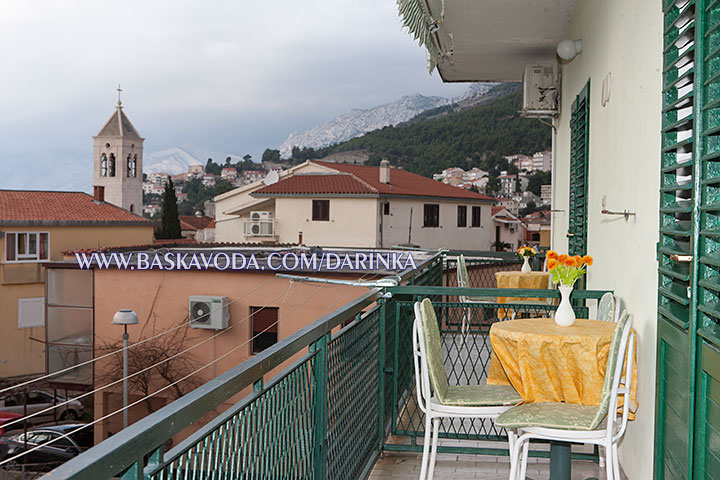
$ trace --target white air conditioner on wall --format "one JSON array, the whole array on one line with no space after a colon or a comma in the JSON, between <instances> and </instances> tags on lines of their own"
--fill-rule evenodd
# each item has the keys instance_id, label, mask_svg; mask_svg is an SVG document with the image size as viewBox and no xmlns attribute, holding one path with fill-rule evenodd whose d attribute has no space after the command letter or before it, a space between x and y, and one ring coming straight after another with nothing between
<instances>
[{"instance_id":1,"label":"white air conditioner on wall","mask_svg":"<svg viewBox=\"0 0 720 480\"><path fill-rule=\"evenodd\" d=\"M195 328L210 329L219 330L227 328L229 319L228 300L228 296L189 296L189 311L190 327Z\"/></svg>"},{"instance_id":2,"label":"white air conditioner on wall","mask_svg":"<svg viewBox=\"0 0 720 480\"><path fill-rule=\"evenodd\" d=\"M523 100L522 115L534 117L553 117L558 115L558 92L557 71L555 65L529 65L525 67L523 78Z\"/></svg>"},{"instance_id":3,"label":"white air conditioner on wall","mask_svg":"<svg viewBox=\"0 0 720 480\"><path fill-rule=\"evenodd\" d=\"M252 211L251 214L251 220L256 221L266 220L270 220L272 216L270 211Z\"/></svg>"}]
</instances>

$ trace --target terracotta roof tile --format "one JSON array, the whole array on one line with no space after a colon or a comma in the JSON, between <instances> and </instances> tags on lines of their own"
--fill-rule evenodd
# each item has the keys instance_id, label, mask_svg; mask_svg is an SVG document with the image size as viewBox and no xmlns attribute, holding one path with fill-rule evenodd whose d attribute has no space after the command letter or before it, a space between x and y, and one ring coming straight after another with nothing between
<instances>
[{"instance_id":1,"label":"terracotta roof tile","mask_svg":"<svg viewBox=\"0 0 720 480\"><path fill-rule=\"evenodd\" d=\"M206 216L198 217L194 215L180 215L179 218L182 230L201 230L209 227L212 222L214 225L214 218Z\"/></svg>"},{"instance_id":2,"label":"terracotta roof tile","mask_svg":"<svg viewBox=\"0 0 720 480\"><path fill-rule=\"evenodd\" d=\"M105 202L96 203L91 195L81 192L40 191L18 190L0 190L0 225L4 222L11 222L15 223L23 221L34 222L76 222L89 224L103 222L126 223L147 223L148 226L153 225L150 221L121 208Z\"/></svg>"},{"instance_id":3,"label":"terracotta roof tile","mask_svg":"<svg viewBox=\"0 0 720 480\"><path fill-rule=\"evenodd\" d=\"M312 161L312 163L341 172L341 174L297 174L258 190L253 193L262 195L285 194L343 194L347 195L358 194L392 196L408 196L431 197L476 200L495 200L491 197L476 193L466 189L442 183L404 170L391 168L389 185L379 182L379 167L364 166L330 162Z\"/></svg>"},{"instance_id":4,"label":"terracotta roof tile","mask_svg":"<svg viewBox=\"0 0 720 480\"><path fill-rule=\"evenodd\" d=\"M286 178L276 183L262 188L253 193L259 194L366 194L377 194L378 191L352 175L342 174L330 174L297 174Z\"/></svg>"}]
</instances>

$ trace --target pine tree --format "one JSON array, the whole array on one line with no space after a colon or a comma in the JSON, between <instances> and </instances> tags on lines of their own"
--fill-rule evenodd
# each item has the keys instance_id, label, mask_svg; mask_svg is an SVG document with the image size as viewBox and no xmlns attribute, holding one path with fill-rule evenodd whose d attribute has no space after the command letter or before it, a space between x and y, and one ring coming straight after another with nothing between
<instances>
[{"instance_id":1,"label":"pine tree","mask_svg":"<svg viewBox=\"0 0 720 480\"><path fill-rule=\"evenodd\" d=\"M163 203L161 225L160 229L157 234L157 239L177 239L181 238L181 229L178 214L177 199L173 182L169 176L163 195Z\"/></svg>"}]
</instances>

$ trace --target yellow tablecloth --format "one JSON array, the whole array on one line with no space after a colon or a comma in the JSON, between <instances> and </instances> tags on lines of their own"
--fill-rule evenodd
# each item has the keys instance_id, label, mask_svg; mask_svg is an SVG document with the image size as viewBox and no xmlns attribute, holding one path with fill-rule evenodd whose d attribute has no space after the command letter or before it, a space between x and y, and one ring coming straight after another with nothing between
<instances>
[{"instance_id":1,"label":"yellow tablecloth","mask_svg":"<svg viewBox=\"0 0 720 480\"><path fill-rule=\"evenodd\" d=\"M534 318L499 322L492 325L490 332L493 353L488 372L487 384L504 385L511 384L526 402L564 402L592 406L599 405L607 364L607 359L616 323L578 318L572 327L558 327L551 318ZM633 379L631 393L631 411L636 410L637 376L636 358L633 358Z\"/></svg>"},{"instance_id":2,"label":"yellow tablecloth","mask_svg":"<svg viewBox=\"0 0 720 480\"><path fill-rule=\"evenodd\" d=\"M535 272L523 273L518 271L495 272L497 288L533 289L548 289L550 272ZM543 300L538 298L504 297L498 297L498 303L508 303L517 301L538 300Z\"/></svg>"}]
</instances>

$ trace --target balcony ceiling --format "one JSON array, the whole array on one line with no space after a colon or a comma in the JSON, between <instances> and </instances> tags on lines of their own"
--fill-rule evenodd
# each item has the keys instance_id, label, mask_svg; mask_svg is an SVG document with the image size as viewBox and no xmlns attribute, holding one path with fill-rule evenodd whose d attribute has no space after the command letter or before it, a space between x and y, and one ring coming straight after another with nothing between
<instances>
[{"instance_id":1,"label":"balcony ceiling","mask_svg":"<svg viewBox=\"0 0 720 480\"><path fill-rule=\"evenodd\" d=\"M442 50L448 51L451 46L454 54L450 56L441 56L438 61L438 69L444 82L486 81L521 81L525 64L552 63L556 61L556 47L559 41L565 38L567 28L577 0L445 0L445 16L437 33ZM452 43L448 34L453 34ZM438 11L432 7L433 14Z\"/></svg>"}]
</instances>

